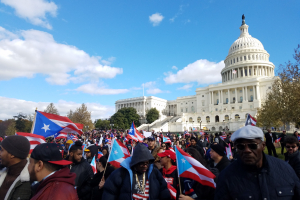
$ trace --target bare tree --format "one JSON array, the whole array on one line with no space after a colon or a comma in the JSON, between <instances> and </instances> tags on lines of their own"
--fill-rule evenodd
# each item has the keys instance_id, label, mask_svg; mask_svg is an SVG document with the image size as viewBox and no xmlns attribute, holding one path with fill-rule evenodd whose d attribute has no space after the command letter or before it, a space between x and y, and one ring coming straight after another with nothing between
<instances>
[{"instance_id":1,"label":"bare tree","mask_svg":"<svg viewBox=\"0 0 300 200\"><path fill-rule=\"evenodd\" d=\"M56 108L53 103L51 103L47 106L46 110L43 111L47 113L59 115L59 113L57 109Z\"/></svg>"}]
</instances>

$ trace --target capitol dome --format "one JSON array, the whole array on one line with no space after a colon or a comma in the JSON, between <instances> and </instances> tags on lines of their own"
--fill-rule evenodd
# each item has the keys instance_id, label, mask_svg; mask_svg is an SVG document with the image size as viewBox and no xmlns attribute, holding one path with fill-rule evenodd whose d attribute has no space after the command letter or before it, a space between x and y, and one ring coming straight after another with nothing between
<instances>
[{"instance_id":1,"label":"capitol dome","mask_svg":"<svg viewBox=\"0 0 300 200\"><path fill-rule=\"evenodd\" d=\"M245 18L243 14L243 19L242 24L239 29L240 29L240 35L238 39L232 44L230 48L227 56L224 61L225 65L221 72L222 78L222 82L224 82L235 79L240 78L246 78L256 76L267 76L274 77L274 69L275 67L273 63L269 62L269 56L270 56L264 48L263 44L257 39L251 36L248 31L249 26L245 22Z\"/></svg>"}]
</instances>

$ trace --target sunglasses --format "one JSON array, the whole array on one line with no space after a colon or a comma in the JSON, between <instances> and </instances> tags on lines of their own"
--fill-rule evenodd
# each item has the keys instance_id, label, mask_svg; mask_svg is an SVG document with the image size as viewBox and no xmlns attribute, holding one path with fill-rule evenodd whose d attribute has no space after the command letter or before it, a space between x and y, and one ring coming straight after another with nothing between
<instances>
[{"instance_id":1,"label":"sunglasses","mask_svg":"<svg viewBox=\"0 0 300 200\"><path fill-rule=\"evenodd\" d=\"M246 144L242 143L238 143L237 145L236 143L236 148L241 151L244 151L246 147L246 145L249 149L253 150L256 150L258 148L258 144L256 143L250 143Z\"/></svg>"},{"instance_id":2,"label":"sunglasses","mask_svg":"<svg viewBox=\"0 0 300 200\"><path fill-rule=\"evenodd\" d=\"M162 145L162 147L167 147L164 145Z\"/></svg>"},{"instance_id":3,"label":"sunglasses","mask_svg":"<svg viewBox=\"0 0 300 200\"><path fill-rule=\"evenodd\" d=\"M297 147L298 146L288 146L287 144L286 148L288 149L292 148L293 149Z\"/></svg>"}]
</instances>

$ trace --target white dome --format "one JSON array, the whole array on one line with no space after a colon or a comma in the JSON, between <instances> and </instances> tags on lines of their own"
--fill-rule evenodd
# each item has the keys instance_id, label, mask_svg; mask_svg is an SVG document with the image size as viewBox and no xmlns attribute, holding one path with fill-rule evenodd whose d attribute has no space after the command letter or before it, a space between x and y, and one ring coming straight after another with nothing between
<instances>
[{"instance_id":1,"label":"white dome","mask_svg":"<svg viewBox=\"0 0 300 200\"><path fill-rule=\"evenodd\" d=\"M259 50L257 49L264 50L264 48L262 44L258 39L254 38L249 35L250 36L246 36L238 38L231 46L228 54L230 54L234 52L239 50L250 49L254 49Z\"/></svg>"}]
</instances>

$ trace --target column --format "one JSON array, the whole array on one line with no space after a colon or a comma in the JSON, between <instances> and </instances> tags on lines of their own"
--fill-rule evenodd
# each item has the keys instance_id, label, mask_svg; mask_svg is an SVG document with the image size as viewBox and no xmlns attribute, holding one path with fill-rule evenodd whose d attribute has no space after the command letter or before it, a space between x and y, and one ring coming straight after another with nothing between
<instances>
[{"instance_id":1,"label":"column","mask_svg":"<svg viewBox=\"0 0 300 200\"><path fill-rule=\"evenodd\" d=\"M230 89L228 89L228 104L232 103L231 102L230 97Z\"/></svg>"},{"instance_id":2,"label":"column","mask_svg":"<svg viewBox=\"0 0 300 200\"><path fill-rule=\"evenodd\" d=\"M239 67L237 70L237 78L239 78Z\"/></svg>"},{"instance_id":3,"label":"column","mask_svg":"<svg viewBox=\"0 0 300 200\"><path fill-rule=\"evenodd\" d=\"M244 89L244 87L242 87L242 89L243 101L245 100Z\"/></svg>"},{"instance_id":4,"label":"column","mask_svg":"<svg viewBox=\"0 0 300 200\"><path fill-rule=\"evenodd\" d=\"M237 96L237 88L235 88L235 103L239 102L238 101Z\"/></svg>"},{"instance_id":5,"label":"column","mask_svg":"<svg viewBox=\"0 0 300 200\"><path fill-rule=\"evenodd\" d=\"M221 89L220 94L220 103L223 104L223 93Z\"/></svg>"},{"instance_id":6,"label":"column","mask_svg":"<svg viewBox=\"0 0 300 200\"><path fill-rule=\"evenodd\" d=\"M208 97L209 95L209 101L208 101L210 105L211 103L211 93L210 91Z\"/></svg>"},{"instance_id":7,"label":"column","mask_svg":"<svg viewBox=\"0 0 300 200\"><path fill-rule=\"evenodd\" d=\"M253 85L253 101L256 100L256 94L255 85Z\"/></svg>"},{"instance_id":8,"label":"column","mask_svg":"<svg viewBox=\"0 0 300 200\"><path fill-rule=\"evenodd\" d=\"M259 85L256 86L257 96L257 100L260 100L260 94Z\"/></svg>"},{"instance_id":9,"label":"column","mask_svg":"<svg viewBox=\"0 0 300 200\"><path fill-rule=\"evenodd\" d=\"M220 104L220 90L218 90L218 94L219 102Z\"/></svg>"},{"instance_id":10,"label":"column","mask_svg":"<svg viewBox=\"0 0 300 200\"><path fill-rule=\"evenodd\" d=\"M249 78L249 66L247 66L247 75Z\"/></svg>"},{"instance_id":11,"label":"column","mask_svg":"<svg viewBox=\"0 0 300 200\"><path fill-rule=\"evenodd\" d=\"M247 85L245 88L245 100L248 101L247 89Z\"/></svg>"},{"instance_id":12,"label":"column","mask_svg":"<svg viewBox=\"0 0 300 200\"><path fill-rule=\"evenodd\" d=\"M214 101L213 94L213 90L212 92L212 103L214 106Z\"/></svg>"},{"instance_id":13,"label":"column","mask_svg":"<svg viewBox=\"0 0 300 200\"><path fill-rule=\"evenodd\" d=\"M143 105L143 116L145 117L146 116L145 107L145 102L146 102L144 98Z\"/></svg>"}]
</instances>

